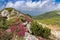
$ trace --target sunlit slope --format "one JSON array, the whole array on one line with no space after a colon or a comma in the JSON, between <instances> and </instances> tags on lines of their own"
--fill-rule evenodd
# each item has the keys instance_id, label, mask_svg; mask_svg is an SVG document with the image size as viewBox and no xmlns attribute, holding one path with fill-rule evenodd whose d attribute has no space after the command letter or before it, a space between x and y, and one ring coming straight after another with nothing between
<instances>
[{"instance_id":1,"label":"sunlit slope","mask_svg":"<svg viewBox=\"0 0 60 40\"><path fill-rule=\"evenodd\" d=\"M52 12L48 12L37 16L32 17L37 20L38 20L38 21L43 23L46 24L58 25L60 25L60 11L50 11Z\"/></svg>"}]
</instances>

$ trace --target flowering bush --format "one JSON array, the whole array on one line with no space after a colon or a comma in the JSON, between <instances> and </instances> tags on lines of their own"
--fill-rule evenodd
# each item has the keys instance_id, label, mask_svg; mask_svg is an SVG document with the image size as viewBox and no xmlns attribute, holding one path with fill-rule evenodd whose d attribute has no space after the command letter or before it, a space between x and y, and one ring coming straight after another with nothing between
<instances>
[{"instance_id":1,"label":"flowering bush","mask_svg":"<svg viewBox=\"0 0 60 40\"><path fill-rule=\"evenodd\" d=\"M24 23L20 23L18 26L18 30L20 30L22 36L24 36L26 31L25 27L26 26L22 24Z\"/></svg>"},{"instance_id":2,"label":"flowering bush","mask_svg":"<svg viewBox=\"0 0 60 40\"><path fill-rule=\"evenodd\" d=\"M0 40L11 40L12 38L12 34L7 33L5 30L1 29L0 30Z\"/></svg>"},{"instance_id":3,"label":"flowering bush","mask_svg":"<svg viewBox=\"0 0 60 40\"><path fill-rule=\"evenodd\" d=\"M25 26L21 23L19 24L16 26L17 25L12 25L11 28L11 32L15 32L18 36L24 36L25 34Z\"/></svg>"},{"instance_id":4,"label":"flowering bush","mask_svg":"<svg viewBox=\"0 0 60 40\"><path fill-rule=\"evenodd\" d=\"M12 25L11 28L11 32L13 33L13 37L16 37L17 34L19 40L20 39L21 39L22 36L22 40L25 35L26 29L25 30L25 25L22 24L24 23L20 23L17 25ZM13 40L15 40L14 38Z\"/></svg>"},{"instance_id":5,"label":"flowering bush","mask_svg":"<svg viewBox=\"0 0 60 40\"><path fill-rule=\"evenodd\" d=\"M26 21L29 22L31 21L31 18L30 17L26 17Z\"/></svg>"},{"instance_id":6,"label":"flowering bush","mask_svg":"<svg viewBox=\"0 0 60 40\"><path fill-rule=\"evenodd\" d=\"M19 36L24 37L25 35L26 30L27 30L25 26L26 26L28 22L31 22L31 18L28 16L17 16L13 14L13 15L12 17L10 13L9 16L9 20L8 17L4 18L1 16L0 25L0 29L2 26L2 29L4 29L8 31L7 29L9 29L9 30L13 35L11 36L15 37L13 36L17 37L15 36L21 37ZM26 22L26 25L22 24ZM5 35L6 31L5 34L3 31L4 37ZM6 40L8 39L3 39ZM8 20L7 21L7 19L8 19ZM8 34L8 33L7 32L7 34ZM13 38L13 40L14 40L14 39Z\"/></svg>"},{"instance_id":7,"label":"flowering bush","mask_svg":"<svg viewBox=\"0 0 60 40\"><path fill-rule=\"evenodd\" d=\"M11 32L14 32L16 29L16 25L12 25L11 28Z\"/></svg>"}]
</instances>

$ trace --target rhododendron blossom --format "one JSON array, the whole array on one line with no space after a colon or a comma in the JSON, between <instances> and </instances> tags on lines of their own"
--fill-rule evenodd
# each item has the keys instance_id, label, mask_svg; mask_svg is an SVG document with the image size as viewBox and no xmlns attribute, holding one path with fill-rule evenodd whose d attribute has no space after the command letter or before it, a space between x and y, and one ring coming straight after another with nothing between
<instances>
[{"instance_id":1,"label":"rhododendron blossom","mask_svg":"<svg viewBox=\"0 0 60 40\"><path fill-rule=\"evenodd\" d=\"M31 18L30 17L26 17L25 19L26 21L26 25L23 23L22 22L17 24L16 26L16 24L11 26L11 32L16 35L19 36L20 36L24 37L25 35L25 33L27 30L25 26L27 25L27 23L31 21ZM17 17L16 22L19 22L19 18L18 19Z\"/></svg>"},{"instance_id":2,"label":"rhododendron blossom","mask_svg":"<svg viewBox=\"0 0 60 40\"><path fill-rule=\"evenodd\" d=\"M16 26L17 25L12 25L11 28L11 32L15 32L17 34L15 35L21 36L19 35L24 36L26 31L25 27L26 26L22 24L24 23L20 23L20 24Z\"/></svg>"},{"instance_id":3,"label":"rhododendron blossom","mask_svg":"<svg viewBox=\"0 0 60 40\"><path fill-rule=\"evenodd\" d=\"M21 31L21 36L25 36L25 31Z\"/></svg>"},{"instance_id":4,"label":"rhododendron blossom","mask_svg":"<svg viewBox=\"0 0 60 40\"><path fill-rule=\"evenodd\" d=\"M11 32L14 32L16 29L16 25L12 25L11 28Z\"/></svg>"},{"instance_id":5,"label":"rhododendron blossom","mask_svg":"<svg viewBox=\"0 0 60 40\"><path fill-rule=\"evenodd\" d=\"M16 32L16 35L20 36L21 35L20 32Z\"/></svg>"},{"instance_id":6,"label":"rhododendron blossom","mask_svg":"<svg viewBox=\"0 0 60 40\"><path fill-rule=\"evenodd\" d=\"M18 29L22 30L26 29L24 27L26 26L22 23L21 22L18 26Z\"/></svg>"},{"instance_id":7,"label":"rhododendron blossom","mask_svg":"<svg viewBox=\"0 0 60 40\"><path fill-rule=\"evenodd\" d=\"M22 36L24 36L26 31L25 27L26 26L22 24L24 23L20 23L18 26L18 30L20 30Z\"/></svg>"},{"instance_id":8,"label":"rhododendron blossom","mask_svg":"<svg viewBox=\"0 0 60 40\"><path fill-rule=\"evenodd\" d=\"M30 17L26 17L26 21L29 22L31 21L31 18Z\"/></svg>"},{"instance_id":9,"label":"rhododendron blossom","mask_svg":"<svg viewBox=\"0 0 60 40\"><path fill-rule=\"evenodd\" d=\"M7 29L6 32L11 33L11 29Z\"/></svg>"}]
</instances>

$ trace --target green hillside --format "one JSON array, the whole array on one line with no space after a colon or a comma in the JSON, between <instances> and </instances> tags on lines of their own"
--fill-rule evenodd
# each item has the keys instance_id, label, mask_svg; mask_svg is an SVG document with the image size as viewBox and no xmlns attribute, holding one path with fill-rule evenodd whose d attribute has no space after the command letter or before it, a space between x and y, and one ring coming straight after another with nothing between
<instances>
[{"instance_id":1,"label":"green hillside","mask_svg":"<svg viewBox=\"0 0 60 40\"><path fill-rule=\"evenodd\" d=\"M20 23L15 21L18 20L16 21L20 20L20 22L25 22L25 17L31 17L27 14L25 14L13 8L6 8L0 11L0 28L5 28L5 24L7 29L9 27L13 24L15 24ZM2 16L2 15L6 15L7 16Z\"/></svg>"},{"instance_id":2,"label":"green hillside","mask_svg":"<svg viewBox=\"0 0 60 40\"><path fill-rule=\"evenodd\" d=\"M52 12L48 12L37 16L32 17L35 19L39 21L40 22L47 24L58 25L60 25L60 11L50 11Z\"/></svg>"}]
</instances>

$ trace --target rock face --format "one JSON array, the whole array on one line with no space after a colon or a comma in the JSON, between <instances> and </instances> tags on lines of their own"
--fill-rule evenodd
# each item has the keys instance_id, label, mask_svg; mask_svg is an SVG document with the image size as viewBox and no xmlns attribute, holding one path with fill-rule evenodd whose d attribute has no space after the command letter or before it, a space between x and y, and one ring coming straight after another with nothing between
<instances>
[{"instance_id":1,"label":"rock face","mask_svg":"<svg viewBox=\"0 0 60 40\"><path fill-rule=\"evenodd\" d=\"M27 25L27 31L28 29L29 33L32 33L30 29L31 29L31 24L29 22Z\"/></svg>"},{"instance_id":2,"label":"rock face","mask_svg":"<svg viewBox=\"0 0 60 40\"><path fill-rule=\"evenodd\" d=\"M1 16L5 17L8 16L9 12L7 10L3 10L1 13Z\"/></svg>"},{"instance_id":3,"label":"rock face","mask_svg":"<svg viewBox=\"0 0 60 40\"><path fill-rule=\"evenodd\" d=\"M12 8L6 8L4 9L0 12L0 14L1 16L6 17L8 18L6 19L10 19L11 17L18 16L24 16L24 14Z\"/></svg>"},{"instance_id":4,"label":"rock face","mask_svg":"<svg viewBox=\"0 0 60 40\"><path fill-rule=\"evenodd\" d=\"M25 40L38 40L35 36L30 34L31 33L26 32L25 34L25 38L24 36Z\"/></svg>"},{"instance_id":5,"label":"rock face","mask_svg":"<svg viewBox=\"0 0 60 40\"><path fill-rule=\"evenodd\" d=\"M54 35L54 39L52 40L60 40L60 31L56 31L54 30L50 32Z\"/></svg>"}]
</instances>

